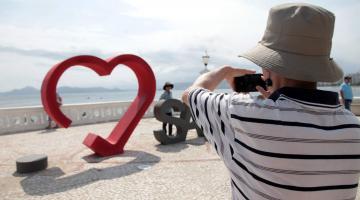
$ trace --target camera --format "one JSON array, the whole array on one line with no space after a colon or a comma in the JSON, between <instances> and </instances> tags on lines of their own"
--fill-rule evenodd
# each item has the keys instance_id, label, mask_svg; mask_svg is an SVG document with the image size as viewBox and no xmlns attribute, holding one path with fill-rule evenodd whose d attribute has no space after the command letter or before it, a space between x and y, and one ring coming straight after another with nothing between
<instances>
[{"instance_id":1,"label":"camera","mask_svg":"<svg viewBox=\"0 0 360 200\"><path fill-rule=\"evenodd\" d=\"M236 77L234 79L234 84L235 88L234 88L236 92L241 92L245 93L252 92L256 92L256 86L259 86L267 90L267 85L269 86L271 85L271 81L270 79L266 80L266 82L261 78L262 74L247 74L242 76Z\"/></svg>"}]
</instances>

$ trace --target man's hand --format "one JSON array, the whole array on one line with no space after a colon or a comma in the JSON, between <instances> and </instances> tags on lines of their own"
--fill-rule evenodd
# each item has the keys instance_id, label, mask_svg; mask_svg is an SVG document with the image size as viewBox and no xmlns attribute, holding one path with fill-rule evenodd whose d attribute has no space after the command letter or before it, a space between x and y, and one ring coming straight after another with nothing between
<instances>
[{"instance_id":1,"label":"man's hand","mask_svg":"<svg viewBox=\"0 0 360 200\"><path fill-rule=\"evenodd\" d=\"M345 102L344 93L341 89L340 91L340 95L341 99L340 97L340 103L345 106Z\"/></svg>"},{"instance_id":2,"label":"man's hand","mask_svg":"<svg viewBox=\"0 0 360 200\"><path fill-rule=\"evenodd\" d=\"M257 91L261 94L263 99L264 99L268 98L271 94L271 92L270 91L266 91L263 87L259 86L256 86Z\"/></svg>"},{"instance_id":3,"label":"man's hand","mask_svg":"<svg viewBox=\"0 0 360 200\"><path fill-rule=\"evenodd\" d=\"M268 90L266 90L262 87L260 86L256 86L257 91L262 95L263 99L265 99L269 97L270 96L272 92ZM265 81L267 79L263 76L260 77Z\"/></svg>"}]
</instances>

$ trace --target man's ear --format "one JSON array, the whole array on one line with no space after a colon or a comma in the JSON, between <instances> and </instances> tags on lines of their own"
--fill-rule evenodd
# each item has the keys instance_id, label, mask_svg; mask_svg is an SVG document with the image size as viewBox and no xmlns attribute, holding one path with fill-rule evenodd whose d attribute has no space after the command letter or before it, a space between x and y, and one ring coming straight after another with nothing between
<instances>
[{"instance_id":1,"label":"man's ear","mask_svg":"<svg viewBox=\"0 0 360 200\"><path fill-rule=\"evenodd\" d=\"M270 79L270 71L266 69L262 68L264 80Z\"/></svg>"}]
</instances>

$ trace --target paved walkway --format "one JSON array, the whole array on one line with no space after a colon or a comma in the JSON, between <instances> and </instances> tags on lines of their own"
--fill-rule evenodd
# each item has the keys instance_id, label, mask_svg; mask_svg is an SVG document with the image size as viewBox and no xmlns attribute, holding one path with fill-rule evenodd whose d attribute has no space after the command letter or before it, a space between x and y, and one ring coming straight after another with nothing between
<instances>
[{"instance_id":1,"label":"paved walkway","mask_svg":"<svg viewBox=\"0 0 360 200\"><path fill-rule=\"evenodd\" d=\"M152 117L141 121L125 147L125 154L108 158L100 158L93 156L91 151L81 143L89 131L106 137L116 123L107 123L74 127L67 129L59 129L52 131L40 131L0 136L0 199L230 199L230 186L226 170L216 154L203 138L198 138L195 131L190 131L186 142L168 146L160 145L153 136L152 131L160 128L161 124ZM21 156L36 153L48 154L49 166L46 170L24 176L15 173L15 160Z\"/></svg>"},{"instance_id":2,"label":"paved walkway","mask_svg":"<svg viewBox=\"0 0 360 200\"><path fill-rule=\"evenodd\" d=\"M161 127L160 123L153 118L149 118L141 121L126 146L124 154L108 158L101 158L93 156L91 151L82 145L83 140L89 131L106 137L116 123L108 123L74 127L67 129L59 129L51 131L39 131L0 136L0 199L115 199L230 199L230 189L229 180L226 169L216 154L203 138L197 138L195 131L190 131L186 142L167 146L161 145L154 139L152 131ZM15 160L21 156L34 153L47 154L49 159L49 167L41 172L24 175L15 174Z\"/></svg>"}]
</instances>

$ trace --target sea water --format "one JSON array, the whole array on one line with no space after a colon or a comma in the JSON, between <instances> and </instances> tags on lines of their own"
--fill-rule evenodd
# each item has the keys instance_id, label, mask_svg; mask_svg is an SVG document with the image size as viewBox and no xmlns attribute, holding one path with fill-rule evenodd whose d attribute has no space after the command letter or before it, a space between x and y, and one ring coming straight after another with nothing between
<instances>
[{"instance_id":1,"label":"sea water","mask_svg":"<svg viewBox=\"0 0 360 200\"><path fill-rule=\"evenodd\" d=\"M93 103L100 102L123 101L132 101L138 93L135 89L130 91L103 92L78 93L61 93L60 95L63 100L63 104L70 104ZM33 106L41 106L41 99L40 94L34 94L0 95L0 108L16 107ZM180 99L183 90L173 90L173 98ZM360 86L354 86L353 89L354 96L360 97ZM320 87L319 89L338 92L339 87ZM216 92L229 93L233 92L229 89L217 89ZM156 93L155 100L158 100L160 96L163 92L163 90L157 90Z\"/></svg>"}]
</instances>

